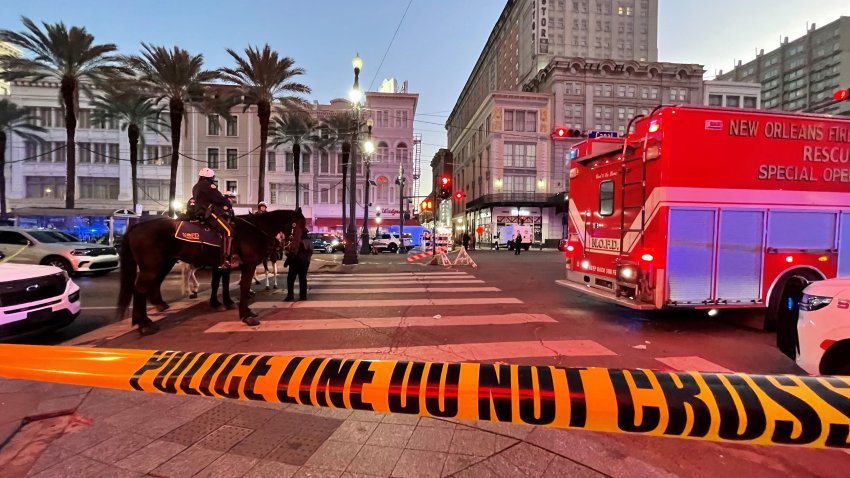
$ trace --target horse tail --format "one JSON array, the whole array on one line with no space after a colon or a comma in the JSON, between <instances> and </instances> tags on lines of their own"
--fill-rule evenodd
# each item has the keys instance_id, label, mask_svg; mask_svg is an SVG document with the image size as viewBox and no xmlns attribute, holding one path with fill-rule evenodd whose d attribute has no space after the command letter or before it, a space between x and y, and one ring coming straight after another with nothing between
<instances>
[{"instance_id":1,"label":"horse tail","mask_svg":"<svg viewBox=\"0 0 850 478\"><path fill-rule=\"evenodd\" d=\"M137 264L133 255L131 247L131 237L125 234L119 257L120 261L120 286L116 308L116 320L122 320L132 298L135 286L137 275Z\"/></svg>"}]
</instances>

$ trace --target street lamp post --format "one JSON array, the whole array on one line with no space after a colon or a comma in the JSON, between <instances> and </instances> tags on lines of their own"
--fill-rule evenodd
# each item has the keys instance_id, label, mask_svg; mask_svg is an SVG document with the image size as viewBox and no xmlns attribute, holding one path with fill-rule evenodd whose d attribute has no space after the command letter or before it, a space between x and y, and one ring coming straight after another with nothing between
<instances>
[{"instance_id":1,"label":"street lamp post","mask_svg":"<svg viewBox=\"0 0 850 478\"><path fill-rule=\"evenodd\" d=\"M346 245L343 258L342 263L346 265L352 265L358 263L356 244L356 170L356 149L360 118L359 113L361 94L359 87L359 76L362 66L362 60L358 55L352 60L352 64L354 71L354 84L350 93L350 97L353 107L354 121L352 133L352 139L349 145L349 177L350 181L349 190L349 220L346 231ZM345 144L344 146L343 156L345 156Z\"/></svg>"},{"instance_id":2,"label":"street lamp post","mask_svg":"<svg viewBox=\"0 0 850 478\"><path fill-rule=\"evenodd\" d=\"M405 182L404 171L404 163L400 161L399 168L399 175L396 182L399 188L399 245L398 254L406 254L406 251L404 243L404 220L405 222L404 214L404 186Z\"/></svg>"},{"instance_id":3,"label":"street lamp post","mask_svg":"<svg viewBox=\"0 0 850 478\"><path fill-rule=\"evenodd\" d=\"M364 189L363 198L364 204L363 225L361 235L361 254L370 254L369 234L368 223L369 217L370 195L371 169L371 161L374 150L374 146L372 142L372 133L373 121L370 117L367 121L367 140L364 144L364 151L363 160L365 164Z\"/></svg>"}]
</instances>

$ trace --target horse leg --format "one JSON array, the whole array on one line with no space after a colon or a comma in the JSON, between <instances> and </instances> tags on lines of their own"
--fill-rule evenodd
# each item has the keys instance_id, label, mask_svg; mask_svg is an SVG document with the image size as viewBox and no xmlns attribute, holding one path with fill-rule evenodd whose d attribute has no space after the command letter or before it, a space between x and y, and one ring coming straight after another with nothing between
<instances>
[{"instance_id":1,"label":"horse leg","mask_svg":"<svg viewBox=\"0 0 850 478\"><path fill-rule=\"evenodd\" d=\"M150 288L149 299L152 305L154 305L157 311L161 312L168 309L169 305L163 300L161 289L161 285L164 281L177 261L173 260L167 260L162 266L156 278L155 287Z\"/></svg>"},{"instance_id":2,"label":"horse leg","mask_svg":"<svg viewBox=\"0 0 850 478\"><path fill-rule=\"evenodd\" d=\"M273 272L273 287L274 289L278 289L278 281L277 283L278 276L277 278L278 274L277 262L276 260L272 262Z\"/></svg>"},{"instance_id":3,"label":"horse leg","mask_svg":"<svg viewBox=\"0 0 850 478\"><path fill-rule=\"evenodd\" d=\"M212 272L211 288L210 301L210 307L218 311L222 311L226 310L218 299L218 291L221 280L223 273L221 269L215 268Z\"/></svg>"},{"instance_id":4,"label":"horse leg","mask_svg":"<svg viewBox=\"0 0 850 478\"><path fill-rule=\"evenodd\" d=\"M136 281L133 298L132 324L138 326L138 331L143 335L150 335L156 333L160 328L150 320L147 314L147 299L151 290L159 286L155 281L158 276L156 273L141 269Z\"/></svg>"},{"instance_id":5,"label":"horse leg","mask_svg":"<svg viewBox=\"0 0 850 478\"><path fill-rule=\"evenodd\" d=\"M189 298L194 299L198 297L199 288L200 284L196 276L197 269L193 266L189 265L188 267L189 281L189 287L190 293Z\"/></svg>"},{"instance_id":6,"label":"horse leg","mask_svg":"<svg viewBox=\"0 0 850 478\"><path fill-rule=\"evenodd\" d=\"M250 326L255 326L260 324L259 320L257 320L257 314L251 311L248 305L249 294L251 279L253 272L256 268L256 264L251 265L243 263L241 270L240 287L239 315L241 320Z\"/></svg>"},{"instance_id":7,"label":"horse leg","mask_svg":"<svg viewBox=\"0 0 850 478\"><path fill-rule=\"evenodd\" d=\"M230 283L231 271L227 270L222 272L222 277L221 281L222 289L222 300L224 307L228 310L232 310L236 308L236 306L230 295Z\"/></svg>"},{"instance_id":8,"label":"horse leg","mask_svg":"<svg viewBox=\"0 0 850 478\"><path fill-rule=\"evenodd\" d=\"M269 274L270 272L268 265L268 260L264 260L263 263L265 274L266 290L270 290Z\"/></svg>"}]
</instances>

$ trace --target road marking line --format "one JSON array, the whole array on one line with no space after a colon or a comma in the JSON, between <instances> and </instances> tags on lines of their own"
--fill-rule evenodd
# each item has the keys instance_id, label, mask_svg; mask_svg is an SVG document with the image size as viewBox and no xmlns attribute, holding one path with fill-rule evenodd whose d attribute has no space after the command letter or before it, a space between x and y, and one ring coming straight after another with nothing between
<instances>
[{"instance_id":1,"label":"road marking line","mask_svg":"<svg viewBox=\"0 0 850 478\"><path fill-rule=\"evenodd\" d=\"M308 284L324 285L337 284L380 285L390 284L401 285L426 285L430 283L449 284L482 284L486 281L475 279L452 279L430 280L363 280L352 281L352 280L337 281L333 280L316 280L312 276L308 280Z\"/></svg>"},{"instance_id":2,"label":"road marking line","mask_svg":"<svg viewBox=\"0 0 850 478\"><path fill-rule=\"evenodd\" d=\"M501 289L494 287L407 287L385 288L332 288L313 289L310 293L317 294L356 294L401 293L457 293L480 292L501 292Z\"/></svg>"},{"instance_id":3,"label":"road marking line","mask_svg":"<svg viewBox=\"0 0 850 478\"><path fill-rule=\"evenodd\" d=\"M663 357L654 359L673 369L684 371L715 372L735 373L729 369L698 356L683 356L681 357Z\"/></svg>"},{"instance_id":4,"label":"road marking line","mask_svg":"<svg viewBox=\"0 0 850 478\"><path fill-rule=\"evenodd\" d=\"M294 308L332 308L355 307L395 307L418 306L455 306L509 304L524 304L520 299L510 297L506 298L456 298L416 299L373 299L326 301L310 301L288 302L266 301L253 303L250 307L259 309Z\"/></svg>"},{"instance_id":5,"label":"road marking line","mask_svg":"<svg viewBox=\"0 0 850 478\"><path fill-rule=\"evenodd\" d=\"M475 277L465 272L457 271L455 272L449 271L447 272L408 272L386 273L378 273L332 274L321 274L322 277L329 277L333 276L338 277L413 277L420 277L425 276L425 277L448 276L466 276Z\"/></svg>"},{"instance_id":6,"label":"road marking line","mask_svg":"<svg viewBox=\"0 0 850 478\"><path fill-rule=\"evenodd\" d=\"M502 359L561 356L574 357L613 356L618 354L592 340L545 340L543 341L526 341L483 343L467 343L426 346L418 346L393 348L389 347L350 349L303 350L265 352L254 352L252 353L291 356L310 356L340 358L383 359L426 361L488 361Z\"/></svg>"},{"instance_id":7,"label":"road marking line","mask_svg":"<svg viewBox=\"0 0 850 478\"><path fill-rule=\"evenodd\" d=\"M425 316L415 317L355 318L333 319L283 320L269 320L262 322L260 326L254 327L247 327L241 322L231 321L218 323L206 330L205 333L254 332L297 331L340 329L389 328L414 327L469 326L506 325L532 323L556 323L556 320L545 314L516 313L512 314L468 316L445 316L438 318Z\"/></svg>"}]
</instances>

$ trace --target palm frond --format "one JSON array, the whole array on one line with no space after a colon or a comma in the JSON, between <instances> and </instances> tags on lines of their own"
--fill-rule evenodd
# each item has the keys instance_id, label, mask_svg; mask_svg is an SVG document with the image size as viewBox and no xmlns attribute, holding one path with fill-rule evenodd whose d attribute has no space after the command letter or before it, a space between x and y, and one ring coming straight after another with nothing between
<instances>
[{"instance_id":1,"label":"palm frond","mask_svg":"<svg viewBox=\"0 0 850 478\"><path fill-rule=\"evenodd\" d=\"M42 142L43 138L39 135L48 131L46 129L36 124L37 119L28 109L21 107L7 99L0 99L0 130L8 132L12 132L28 140L32 140Z\"/></svg>"}]
</instances>

